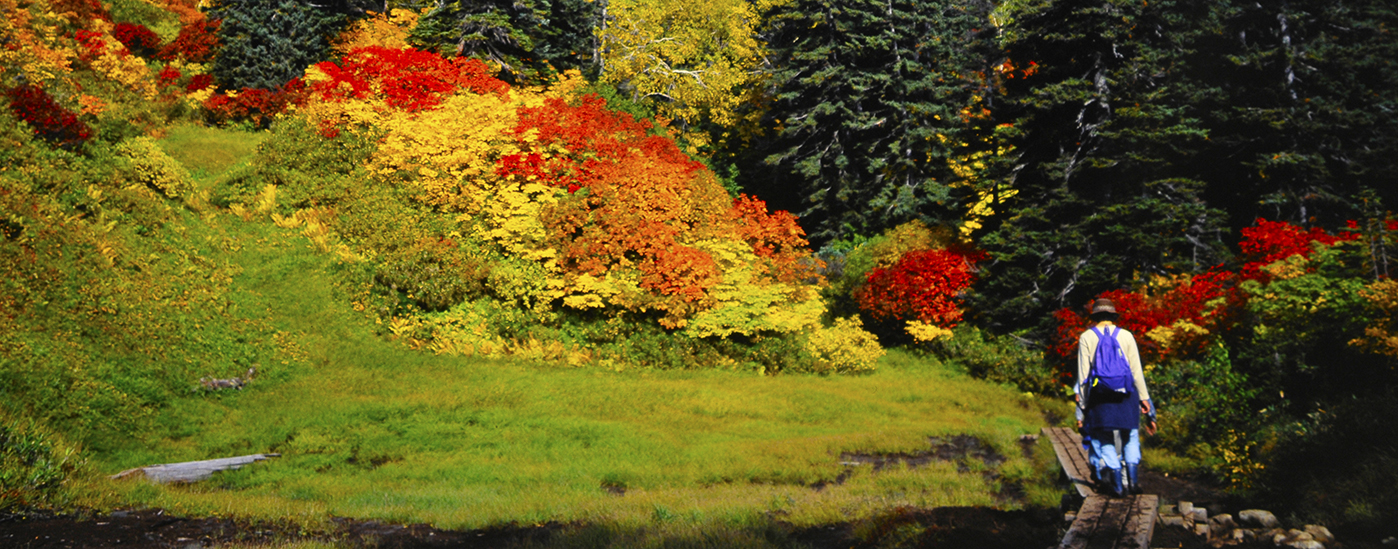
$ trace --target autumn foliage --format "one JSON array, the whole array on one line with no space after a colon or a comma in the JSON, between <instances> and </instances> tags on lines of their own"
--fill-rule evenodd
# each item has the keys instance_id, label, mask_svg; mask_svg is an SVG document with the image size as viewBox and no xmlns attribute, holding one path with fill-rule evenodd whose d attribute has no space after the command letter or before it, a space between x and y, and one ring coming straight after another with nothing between
<instances>
[{"instance_id":1,"label":"autumn foliage","mask_svg":"<svg viewBox=\"0 0 1398 549\"><path fill-rule=\"evenodd\" d=\"M1115 323L1135 334L1145 362L1157 362L1172 357L1197 357L1210 342L1216 342L1220 332L1232 326L1246 307L1247 294L1239 289L1240 282L1253 281L1265 285L1273 280L1277 263L1291 258L1308 259L1316 249L1359 238L1358 233L1331 234L1319 228L1304 229L1288 223L1258 219L1255 225L1241 230L1242 239L1239 243L1242 262L1237 272L1219 269L1190 276L1160 277L1138 290L1113 290L1100 295L1115 301L1120 315ZM1056 314L1059 326L1053 353L1064 359L1076 357L1077 337L1089 325L1088 310L1061 309Z\"/></svg>"},{"instance_id":2,"label":"autumn foliage","mask_svg":"<svg viewBox=\"0 0 1398 549\"><path fill-rule=\"evenodd\" d=\"M868 275L866 283L855 291L855 298L860 308L876 321L918 321L946 328L952 328L963 319L958 297L975 281L975 265L985 257L980 252L946 248L911 251L905 254L890 267L873 269Z\"/></svg>"},{"instance_id":3,"label":"autumn foliage","mask_svg":"<svg viewBox=\"0 0 1398 549\"><path fill-rule=\"evenodd\" d=\"M71 111L58 104L45 90L36 86L26 84L4 92L11 110L22 120L29 124L35 134L54 145L66 148L76 147L92 137L91 129Z\"/></svg>"},{"instance_id":4,"label":"autumn foliage","mask_svg":"<svg viewBox=\"0 0 1398 549\"><path fill-rule=\"evenodd\" d=\"M160 49L161 43L159 36L145 25L123 22L117 24L112 31L112 35L131 52L137 55L147 56L153 54Z\"/></svg>"},{"instance_id":5,"label":"autumn foliage","mask_svg":"<svg viewBox=\"0 0 1398 549\"><path fill-rule=\"evenodd\" d=\"M1259 269L1264 266L1295 255L1307 257L1311 254L1314 244L1329 246L1344 240L1352 240L1358 237L1356 233L1332 235L1319 228L1304 229L1284 222L1274 222L1258 218L1255 226L1242 229L1243 240L1238 245L1246 261L1239 274L1247 280L1264 279L1268 276Z\"/></svg>"},{"instance_id":6,"label":"autumn foliage","mask_svg":"<svg viewBox=\"0 0 1398 549\"><path fill-rule=\"evenodd\" d=\"M219 46L218 31L221 21L216 19L212 20L203 19L201 14L201 18L184 25L175 39L160 49L157 55L159 59L168 61L179 59L195 63L205 63L211 59Z\"/></svg>"}]
</instances>

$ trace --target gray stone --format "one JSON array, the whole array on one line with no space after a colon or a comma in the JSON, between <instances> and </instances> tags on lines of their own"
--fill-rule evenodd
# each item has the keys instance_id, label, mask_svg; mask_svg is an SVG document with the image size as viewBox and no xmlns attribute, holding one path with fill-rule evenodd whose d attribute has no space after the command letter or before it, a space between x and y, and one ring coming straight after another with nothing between
<instances>
[{"instance_id":1,"label":"gray stone","mask_svg":"<svg viewBox=\"0 0 1398 549\"><path fill-rule=\"evenodd\" d=\"M1286 544L1286 547L1293 549L1325 549L1325 546L1319 542L1312 540L1299 540Z\"/></svg>"},{"instance_id":2,"label":"gray stone","mask_svg":"<svg viewBox=\"0 0 1398 549\"><path fill-rule=\"evenodd\" d=\"M1185 516L1190 516L1194 508L1193 502L1183 501L1179 501L1176 506L1180 515Z\"/></svg>"},{"instance_id":3,"label":"gray stone","mask_svg":"<svg viewBox=\"0 0 1398 549\"><path fill-rule=\"evenodd\" d=\"M1326 527L1318 525L1304 525L1304 530L1312 536L1314 540L1324 544L1330 544L1335 542L1335 537Z\"/></svg>"},{"instance_id":4,"label":"gray stone","mask_svg":"<svg viewBox=\"0 0 1398 549\"><path fill-rule=\"evenodd\" d=\"M1188 516L1197 523L1207 523L1209 518L1207 509L1202 508L1194 508Z\"/></svg>"},{"instance_id":5,"label":"gray stone","mask_svg":"<svg viewBox=\"0 0 1398 549\"><path fill-rule=\"evenodd\" d=\"M1273 513L1265 510L1255 509L1240 511L1238 517L1238 522L1245 526L1260 528L1274 528L1279 526L1279 522Z\"/></svg>"},{"instance_id":6,"label":"gray stone","mask_svg":"<svg viewBox=\"0 0 1398 549\"><path fill-rule=\"evenodd\" d=\"M1069 512L1064 514L1064 522L1072 522L1076 520L1077 516L1077 512Z\"/></svg>"},{"instance_id":7,"label":"gray stone","mask_svg":"<svg viewBox=\"0 0 1398 549\"><path fill-rule=\"evenodd\" d=\"M1162 516L1159 517L1161 525L1167 526L1183 528L1185 527L1185 521L1183 517L1179 516Z\"/></svg>"},{"instance_id":8,"label":"gray stone","mask_svg":"<svg viewBox=\"0 0 1398 549\"><path fill-rule=\"evenodd\" d=\"M1236 527L1236 523L1231 515L1225 513L1217 515L1209 520L1209 524L1211 536L1215 538L1228 538L1231 531Z\"/></svg>"},{"instance_id":9,"label":"gray stone","mask_svg":"<svg viewBox=\"0 0 1398 549\"><path fill-rule=\"evenodd\" d=\"M1194 533L1199 536L1207 538L1210 530L1208 524L1195 524L1194 529Z\"/></svg>"},{"instance_id":10,"label":"gray stone","mask_svg":"<svg viewBox=\"0 0 1398 549\"><path fill-rule=\"evenodd\" d=\"M1398 536L1391 536L1386 538L1381 541L1381 544L1386 545L1398 545Z\"/></svg>"},{"instance_id":11,"label":"gray stone","mask_svg":"<svg viewBox=\"0 0 1398 549\"><path fill-rule=\"evenodd\" d=\"M1167 504L1163 504L1158 507L1158 515L1178 515L1175 505Z\"/></svg>"}]
</instances>

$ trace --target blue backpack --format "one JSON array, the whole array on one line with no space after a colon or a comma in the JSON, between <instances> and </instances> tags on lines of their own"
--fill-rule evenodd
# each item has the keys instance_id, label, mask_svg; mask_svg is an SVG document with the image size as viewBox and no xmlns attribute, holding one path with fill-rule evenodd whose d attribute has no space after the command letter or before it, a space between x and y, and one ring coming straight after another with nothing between
<instances>
[{"instance_id":1,"label":"blue backpack","mask_svg":"<svg viewBox=\"0 0 1398 549\"><path fill-rule=\"evenodd\" d=\"M1090 329L1097 335L1099 339L1094 358L1093 367L1088 380L1089 387L1094 390L1102 390L1119 393L1128 393L1133 382L1133 378L1130 365L1116 338L1121 329L1115 327L1102 331L1094 327Z\"/></svg>"}]
</instances>

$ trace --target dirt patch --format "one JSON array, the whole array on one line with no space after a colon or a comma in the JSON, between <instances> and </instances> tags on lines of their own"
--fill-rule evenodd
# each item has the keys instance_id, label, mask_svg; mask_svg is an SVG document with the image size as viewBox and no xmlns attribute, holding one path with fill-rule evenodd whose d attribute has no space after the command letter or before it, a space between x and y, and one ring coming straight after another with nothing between
<instances>
[{"instance_id":1,"label":"dirt patch","mask_svg":"<svg viewBox=\"0 0 1398 549\"><path fill-rule=\"evenodd\" d=\"M549 546L551 541L567 547L569 539L591 539L588 530L596 526L552 524L537 526L461 531L443 530L424 525L398 525L336 518L333 532L305 533L290 525L240 522L222 518L177 518L158 510L122 511L106 515L0 516L0 546L9 548L192 549L237 543L250 545L310 541L331 542L349 548L497 548ZM1056 545L1062 534L1061 515L1055 510L1004 511L987 508L958 507L929 509L899 508L869 520L802 529L779 523L773 527L772 545L831 549L855 547L888 547L1014 549L1042 549Z\"/></svg>"},{"instance_id":2,"label":"dirt patch","mask_svg":"<svg viewBox=\"0 0 1398 549\"><path fill-rule=\"evenodd\" d=\"M21 515L0 516L0 546L11 548L65 548L102 549L133 548L166 549L170 548L191 549L236 543L248 545L295 541L320 541L350 547L401 548L489 548L525 545L548 537L561 526L550 525L466 531L441 530L425 525L398 525L347 519L333 519L333 531L309 533L289 524L243 522L217 517L193 518L172 516L160 510L120 511L105 515Z\"/></svg>"},{"instance_id":3,"label":"dirt patch","mask_svg":"<svg viewBox=\"0 0 1398 549\"><path fill-rule=\"evenodd\" d=\"M924 466L935 461L958 462L958 471L963 472L969 471L969 465L964 461L968 458L979 460L992 470L1007 459L980 439L967 435L958 435L949 437L929 437L930 450L911 453L841 453L840 462L847 466L872 465L873 471L877 472L892 465L901 464L911 467Z\"/></svg>"},{"instance_id":4,"label":"dirt patch","mask_svg":"<svg viewBox=\"0 0 1398 549\"><path fill-rule=\"evenodd\" d=\"M860 453L848 452L840 454L840 462L847 468L831 482L816 483L813 488L820 490L831 484L842 484L858 466L872 466L872 471L876 473L888 467L900 465L911 468L922 467L934 462L953 462L957 464L957 470L963 473L971 471L971 461L978 461L985 466L979 470L989 483L999 479L998 467L1006 461L1006 457L978 438L966 434L944 437L929 437L930 450L909 453ZM1024 498L1023 487L1016 483L1002 483L996 499L1003 503L1022 503ZM1021 450L1028 453L1034 443L1031 438L1026 445L1021 440Z\"/></svg>"}]
</instances>

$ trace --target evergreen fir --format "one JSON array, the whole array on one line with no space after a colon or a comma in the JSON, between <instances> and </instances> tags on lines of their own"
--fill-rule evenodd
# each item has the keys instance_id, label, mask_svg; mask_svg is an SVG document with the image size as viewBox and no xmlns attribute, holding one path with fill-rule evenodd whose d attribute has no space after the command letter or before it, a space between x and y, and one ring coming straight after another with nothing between
<instances>
[{"instance_id":1,"label":"evergreen fir","mask_svg":"<svg viewBox=\"0 0 1398 549\"><path fill-rule=\"evenodd\" d=\"M1015 127L1014 154L1003 159L999 175L1015 193L997 204L979 242L994 260L985 266L972 309L981 313L980 322L1005 330L1048 327L1054 309L1080 306L1104 291L1130 286L1138 277L1207 268L1220 260L1218 237L1223 214L1202 201L1205 182L1188 161L1208 140L1196 104L1221 92L1192 80L1182 63L1210 22L1207 7L1201 3L1068 0L1006 6L1001 15L1006 18L1005 47L1012 66L1038 68L1033 73L1005 80L1009 105L999 113Z\"/></svg>"},{"instance_id":2,"label":"evergreen fir","mask_svg":"<svg viewBox=\"0 0 1398 549\"><path fill-rule=\"evenodd\" d=\"M774 67L774 98L763 124L773 131L753 154L763 162L744 169L744 186L779 209L799 211L803 227L817 244L855 235L869 235L918 217L933 224L959 218L957 197L966 193L953 187L958 180L946 160L964 151L966 143L979 143L963 110L985 97L984 50L993 44L993 27L987 19L989 6L971 3L916 0L797 0L783 4L768 16Z\"/></svg>"},{"instance_id":3,"label":"evergreen fir","mask_svg":"<svg viewBox=\"0 0 1398 549\"><path fill-rule=\"evenodd\" d=\"M219 35L222 46L213 62L211 70L221 88L227 90L252 89L275 89L302 75L308 66L324 60L330 46L330 39L340 31L348 19L346 13L355 5L351 2L330 3L325 6L288 0L221 0L209 17L222 20Z\"/></svg>"},{"instance_id":4,"label":"evergreen fir","mask_svg":"<svg viewBox=\"0 0 1398 549\"><path fill-rule=\"evenodd\" d=\"M600 16L601 3L587 0L537 0L468 2L456 0L438 2L434 8L424 15L413 32L413 42L419 48L444 54L468 56L490 60L500 66L499 78L508 82L530 82L549 77L554 70L585 68L592 60L594 47L592 33Z\"/></svg>"}]
</instances>

